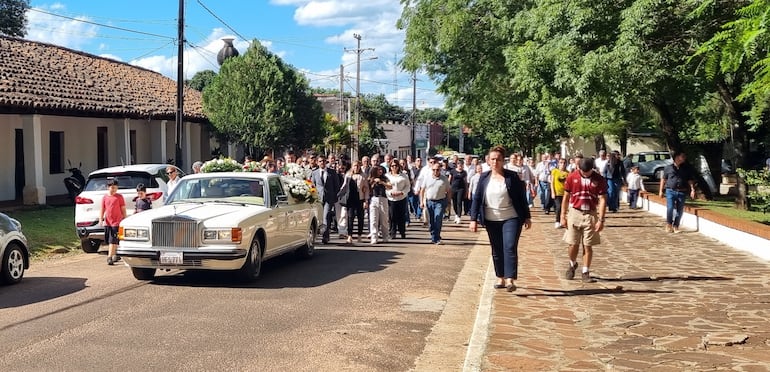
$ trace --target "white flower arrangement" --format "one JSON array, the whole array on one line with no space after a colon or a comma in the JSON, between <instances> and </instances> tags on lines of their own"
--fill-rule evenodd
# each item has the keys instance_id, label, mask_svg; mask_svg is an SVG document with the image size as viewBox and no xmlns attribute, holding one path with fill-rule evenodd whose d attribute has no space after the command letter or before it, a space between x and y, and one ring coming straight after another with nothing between
<instances>
[{"instance_id":1,"label":"white flower arrangement","mask_svg":"<svg viewBox=\"0 0 770 372\"><path fill-rule=\"evenodd\" d=\"M298 178L293 176L283 175L281 179L290 195L298 202L304 202L313 203L318 200L318 196L316 188L309 180Z\"/></svg>"},{"instance_id":2,"label":"white flower arrangement","mask_svg":"<svg viewBox=\"0 0 770 372\"><path fill-rule=\"evenodd\" d=\"M216 159L213 159L204 163L201 167L201 173L224 172L236 172L243 171L243 166L239 163L233 159L229 158L220 158Z\"/></svg>"},{"instance_id":3,"label":"white flower arrangement","mask_svg":"<svg viewBox=\"0 0 770 372\"><path fill-rule=\"evenodd\" d=\"M287 163L282 170L282 175L299 179L303 180L307 180L310 178L312 170L308 167L305 167L299 164L295 163Z\"/></svg>"}]
</instances>

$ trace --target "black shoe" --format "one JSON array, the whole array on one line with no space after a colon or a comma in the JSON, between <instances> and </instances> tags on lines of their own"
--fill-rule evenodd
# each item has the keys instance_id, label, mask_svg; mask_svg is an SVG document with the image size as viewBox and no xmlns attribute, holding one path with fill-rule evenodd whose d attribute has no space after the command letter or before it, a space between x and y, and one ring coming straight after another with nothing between
<instances>
[{"instance_id":1,"label":"black shoe","mask_svg":"<svg viewBox=\"0 0 770 372\"><path fill-rule=\"evenodd\" d=\"M544 214L545 213L547 215L551 214L550 213L550 210L545 210Z\"/></svg>"},{"instance_id":2,"label":"black shoe","mask_svg":"<svg viewBox=\"0 0 770 372\"><path fill-rule=\"evenodd\" d=\"M109 258L108 256L107 264L111 266L114 265L114 261L112 256L110 256Z\"/></svg>"},{"instance_id":3,"label":"black shoe","mask_svg":"<svg viewBox=\"0 0 770 372\"><path fill-rule=\"evenodd\" d=\"M322 244L328 244L329 242L329 240L327 239L322 239Z\"/></svg>"},{"instance_id":4,"label":"black shoe","mask_svg":"<svg viewBox=\"0 0 770 372\"><path fill-rule=\"evenodd\" d=\"M495 284L494 287L496 289L501 289L506 287L504 283L503 285L502 283L500 284Z\"/></svg>"},{"instance_id":5,"label":"black shoe","mask_svg":"<svg viewBox=\"0 0 770 372\"><path fill-rule=\"evenodd\" d=\"M114 262L117 262L121 261L121 257L116 255L115 257L114 255Z\"/></svg>"},{"instance_id":6,"label":"black shoe","mask_svg":"<svg viewBox=\"0 0 770 372\"><path fill-rule=\"evenodd\" d=\"M569 268L566 270L565 275L565 279L569 280L573 280L575 275L575 272L578 266L578 265L576 262L574 265L570 264Z\"/></svg>"}]
</instances>

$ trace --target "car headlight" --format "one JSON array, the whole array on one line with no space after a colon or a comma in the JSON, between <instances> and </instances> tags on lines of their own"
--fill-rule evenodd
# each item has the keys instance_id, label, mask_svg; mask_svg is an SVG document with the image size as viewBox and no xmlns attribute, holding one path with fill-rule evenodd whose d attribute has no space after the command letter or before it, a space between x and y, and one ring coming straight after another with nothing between
<instances>
[{"instance_id":1,"label":"car headlight","mask_svg":"<svg viewBox=\"0 0 770 372\"><path fill-rule=\"evenodd\" d=\"M120 226L118 233L118 237L120 240L139 241L149 241L149 228L129 228Z\"/></svg>"},{"instance_id":2,"label":"car headlight","mask_svg":"<svg viewBox=\"0 0 770 372\"><path fill-rule=\"evenodd\" d=\"M226 243L240 243L242 238L242 233L241 228L229 228L225 229L207 229L203 231L203 241Z\"/></svg>"}]
</instances>

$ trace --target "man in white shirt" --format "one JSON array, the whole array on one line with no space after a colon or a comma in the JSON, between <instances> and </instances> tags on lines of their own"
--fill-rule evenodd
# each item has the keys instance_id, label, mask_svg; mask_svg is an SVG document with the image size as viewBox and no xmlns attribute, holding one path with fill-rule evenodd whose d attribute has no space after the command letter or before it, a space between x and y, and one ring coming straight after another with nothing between
<instances>
[{"instance_id":1,"label":"man in white shirt","mask_svg":"<svg viewBox=\"0 0 770 372\"><path fill-rule=\"evenodd\" d=\"M537 179L541 205L545 214L549 214L553 203L553 200L550 194L550 173L553 168L551 167L550 154L545 153L541 155L541 161L537 165L534 172Z\"/></svg>"},{"instance_id":2,"label":"man in white shirt","mask_svg":"<svg viewBox=\"0 0 770 372\"><path fill-rule=\"evenodd\" d=\"M603 175L609 159L605 150L600 150L598 154L598 156L595 160L595 168L597 171L598 175Z\"/></svg>"},{"instance_id":3,"label":"man in white shirt","mask_svg":"<svg viewBox=\"0 0 770 372\"><path fill-rule=\"evenodd\" d=\"M419 200L420 207L422 211L422 216L423 226L427 226L428 217L425 211L424 202L421 198L421 194L422 188L425 183L426 178L431 177L431 169L432 165L437 163L437 159L434 157L429 157L426 165L422 167L417 178L413 184L413 192L418 196Z\"/></svg>"},{"instance_id":4,"label":"man in white shirt","mask_svg":"<svg viewBox=\"0 0 770 372\"><path fill-rule=\"evenodd\" d=\"M429 228L431 235L431 242L437 245L441 245L441 230L443 222L444 212L451 197L451 191L449 181L445 176L441 175L441 165L437 162L431 163L430 174L428 177L424 177L421 189L421 205L425 210L425 214L429 220Z\"/></svg>"}]
</instances>

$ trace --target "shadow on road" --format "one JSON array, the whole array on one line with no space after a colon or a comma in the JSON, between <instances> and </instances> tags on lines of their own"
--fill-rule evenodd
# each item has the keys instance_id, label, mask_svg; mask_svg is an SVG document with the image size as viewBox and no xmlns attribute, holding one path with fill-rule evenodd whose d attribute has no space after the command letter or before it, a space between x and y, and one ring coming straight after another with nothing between
<instances>
[{"instance_id":1,"label":"shadow on road","mask_svg":"<svg viewBox=\"0 0 770 372\"><path fill-rule=\"evenodd\" d=\"M544 292L545 293L540 293L516 294L517 297L558 297L577 296L600 295L639 294L650 294L673 293L673 291L647 290L636 290L624 289L620 286L613 288L596 288L586 289L564 290L559 290L536 288L527 288L527 289ZM519 287L523 289L527 287Z\"/></svg>"},{"instance_id":2,"label":"shadow on road","mask_svg":"<svg viewBox=\"0 0 770 372\"><path fill-rule=\"evenodd\" d=\"M734 278L718 276L691 276L683 275L681 276L663 276L647 277L643 276L637 277L605 278L599 277L595 277L596 280L604 282L614 282L633 281L642 282L665 281L725 281L734 280Z\"/></svg>"},{"instance_id":3,"label":"shadow on road","mask_svg":"<svg viewBox=\"0 0 770 372\"><path fill-rule=\"evenodd\" d=\"M16 307L37 303L68 295L82 290L86 288L86 278L58 277L25 277L21 282L15 285L5 286L0 287L0 309Z\"/></svg>"},{"instance_id":4,"label":"shadow on road","mask_svg":"<svg viewBox=\"0 0 770 372\"><path fill-rule=\"evenodd\" d=\"M403 253L390 251L368 250L363 247L359 248L351 247L347 249L335 248L323 248L316 250L315 256L309 260L297 260L293 254L287 254L268 260L263 264L261 275L254 283L248 284L239 283L231 272L201 271L184 271L177 275L157 276L152 284L203 287L264 288L268 289L287 288L309 288L321 286L356 274L374 272L385 269L396 261Z\"/></svg>"}]
</instances>

